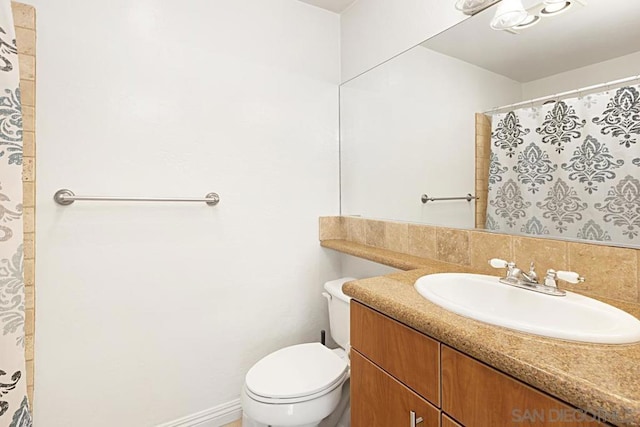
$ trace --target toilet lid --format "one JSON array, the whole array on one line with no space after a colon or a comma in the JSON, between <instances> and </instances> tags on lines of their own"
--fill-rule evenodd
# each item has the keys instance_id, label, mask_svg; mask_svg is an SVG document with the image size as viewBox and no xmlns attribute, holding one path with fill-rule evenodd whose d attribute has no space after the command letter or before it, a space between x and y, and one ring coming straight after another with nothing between
<instances>
[{"instance_id":1,"label":"toilet lid","mask_svg":"<svg viewBox=\"0 0 640 427\"><path fill-rule=\"evenodd\" d=\"M344 377L345 372L349 369L347 363L332 351L320 343L307 343L284 348L268 355L256 363L247 373L245 383L248 390L257 395L272 398L293 398L305 396L317 393L329 388Z\"/></svg>"}]
</instances>

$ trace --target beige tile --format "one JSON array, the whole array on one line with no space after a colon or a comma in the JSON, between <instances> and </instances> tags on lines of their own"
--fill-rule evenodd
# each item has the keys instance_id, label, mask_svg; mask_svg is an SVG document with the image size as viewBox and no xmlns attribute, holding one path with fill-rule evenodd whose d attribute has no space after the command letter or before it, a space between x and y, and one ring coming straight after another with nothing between
<instances>
[{"instance_id":1,"label":"beige tile","mask_svg":"<svg viewBox=\"0 0 640 427\"><path fill-rule=\"evenodd\" d=\"M34 230L35 226L34 217L35 219L34 212L34 208L24 208L23 213L23 222L24 220L23 229L24 233L32 233L36 230Z\"/></svg>"},{"instance_id":2,"label":"beige tile","mask_svg":"<svg viewBox=\"0 0 640 427\"><path fill-rule=\"evenodd\" d=\"M35 106L35 82L31 80L20 80L21 104L24 106Z\"/></svg>"},{"instance_id":3,"label":"beige tile","mask_svg":"<svg viewBox=\"0 0 640 427\"><path fill-rule=\"evenodd\" d=\"M385 222L385 235L384 240L386 249L406 254L408 251L408 223L390 222Z\"/></svg>"},{"instance_id":4,"label":"beige tile","mask_svg":"<svg viewBox=\"0 0 640 427\"><path fill-rule=\"evenodd\" d=\"M477 124L476 127L476 136L480 135L481 136L489 136L490 134L490 127L480 124Z\"/></svg>"},{"instance_id":5,"label":"beige tile","mask_svg":"<svg viewBox=\"0 0 640 427\"><path fill-rule=\"evenodd\" d=\"M344 217L346 232L347 230L347 240L357 243L364 244L366 243L366 237L365 226L366 220L361 218L355 217Z\"/></svg>"},{"instance_id":6,"label":"beige tile","mask_svg":"<svg viewBox=\"0 0 640 427\"><path fill-rule=\"evenodd\" d=\"M31 411L32 412L33 412L34 404L33 406L34 398L34 387L32 386L28 386L27 389L27 394L29 402L29 407Z\"/></svg>"},{"instance_id":7,"label":"beige tile","mask_svg":"<svg viewBox=\"0 0 640 427\"><path fill-rule=\"evenodd\" d=\"M23 156L30 157L35 157L35 132L23 132Z\"/></svg>"},{"instance_id":8,"label":"beige tile","mask_svg":"<svg viewBox=\"0 0 640 427\"><path fill-rule=\"evenodd\" d=\"M640 302L640 249L636 249L637 259L637 271L638 275L637 278L637 282L636 282L639 289L638 291L638 295L637 302Z\"/></svg>"},{"instance_id":9,"label":"beige tile","mask_svg":"<svg viewBox=\"0 0 640 427\"><path fill-rule=\"evenodd\" d=\"M27 259L33 259L35 256L35 237L34 233L24 233L24 258Z\"/></svg>"},{"instance_id":10,"label":"beige tile","mask_svg":"<svg viewBox=\"0 0 640 427\"><path fill-rule=\"evenodd\" d=\"M480 187L481 192L483 188L489 188L489 184L488 180L483 177L484 178L478 178L476 181L478 185L478 187Z\"/></svg>"},{"instance_id":11,"label":"beige tile","mask_svg":"<svg viewBox=\"0 0 640 427\"><path fill-rule=\"evenodd\" d=\"M35 60L35 56L25 55L19 55L19 71L21 80L35 80L36 67Z\"/></svg>"},{"instance_id":12,"label":"beige tile","mask_svg":"<svg viewBox=\"0 0 640 427\"><path fill-rule=\"evenodd\" d=\"M31 309L35 308L35 287L32 285L26 285L24 289L25 289L25 309Z\"/></svg>"},{"instance_id":13,"label":"beige tile","mask_svg":"<svg viewBox=\"0 0 640 427\"><path fill-rule=\"evenodd\" d=\"M436 232L437 244L437 259L446 262L464 265L468 265L470 261L469 252L469 232L464 230L445 228L437 228Z\"/></svg>"},{"instance_id":14,"label":"beige tile","mask_svg":"<svg viewBox=\"0 0 640 427\"><path fill-rule=\"evenodd\" d=\"M337 216L330 217L319 217L319 240L346 239L346 234L344 224L344 218Z\"/></svg>"},{"instance_id":15,"label":"beige tile","mask_svg":"<svg viewBox=\"0 0 640 427\"><path fill-rule=\"evenodd\" d=\"M497 258L506 260L507 262L513 260L512 239L510 235L471 231L469 234L470 262L471 266L476 269L478 273L494 275L499 275L504 273L490 266L488 261L492 258Z\"/></svg>"},{"instance_id":16,"label":"beige tile","mask_svg":"<svg viewBox=\"0 0 640 427\"><path fill-rule=\"evenodd\" d=\"M485 114L481 113L476 113L476 122L482 125L490 127L491 125L491 117Z\"/></svg>"},{"instance_id":17,"label":"beige tile","mask_svg":"<svg viewBox=\"0 0 640 427\"><path fill-rule=\"evenodd\" d=\"M228 424L227 424L221 427L242 427L242 420L238 420Z\"/></svg>"},{"instance_id":18,"label":"beige tile","mask_svg":"<svg viewBox=\"0 0 640 427\"><path fill-rule=\"evenodd\" d=\"M569 271L575 271L585 278L585 282L574 286L562 283L566 288L575 289L596 296L603 296L629 302L636 302L638 298L638 284L637 257L636 250L627 248L620 248L608 246L578 243L568 243L569 253Z\"/></svg>"},{"instance_id":19,"label":"beige tile","mask_svg":"<svg viewBox=\"0 0 640 427\"><path fill-rule=\"evenodd\" d=\"M34 333L34 325L35 321L34 314L34 310L32 309L28 309L26 310L25 311L25 324L24 328L25 332L25 335L33 335Z\"/></svg>"},{"instance_id":20,"label":"beige tile","mask_svg":"<svg viewBox=\"0 0 640 427\"><path fill-rule=\"evenodd\" d=\"M25 259L23 263L24 273L24 282L26 286L33 286L35 281L35 264L34 259Z\"/></svg>"},{"instance_id":21,"label":"beige tile","mask_svg":"<svg viewBox=\"0 0 640 427\"><path fill-rule=\"evenodd\" d=\"M27 382L28 387L29 386L33 386L34 360L26 361Z\"/></svg>"},{"instance_id":22,"label":"beige tile","mask_svg":"<svg viewBox=\"0 0 640 427\"><path fill-rule=\"evenodd\" d=\"M33 207L35 204L35 182L28 182L24 181L23 184L23 207Z\"/></svg>"},{"instance_id":23,"label":"beige tile","mask_svg":"<svg viewBox=\"0 0 640 427\"><path fill-rule=\"evenodd\" d=\"M476 218L478 222L478 227L485 230L486 216L487 207L486 203L482 203L477 206L476 214Z\"/></svg>"},{"instance_id":24,"label":"beige tile","mask_svg":"<svg viewBox=\"0 0 640 427\"><path fill-rule=\"evenodd\" d=\"M31 131L31 132L35 131L35 108L31 106L22 106L23 129L25 131Z\"/></svg>"},{"instance_id":25,"label":"beige tile","mask_svg":"<svg viewBox=\"0 0 640 427\"><path fill-rule=\"evenodd\" d=\"M476 181L481 181L477 184L480 186L480 189L486 189L488 192L488 185L489 171L490 161L487 159L479 159L482 163L481 168L477 169L476 174Z\"/></svg>"},{"instance_id":26,"label":"beige tile","mask_svg":"<svg viewBox=\"0 0 640 427\"><path fill-rule=\"evenodd\" d=\"M21 3L15 2L11 2L12 12L15 26L24 28L35 29L35 7Z\"/></svg>"},{"instance_id":27,"label":"beige tile","mask_svg":"<svg viewBox=\"0 0 640 427\"><path fill-rule=\"evenodd\" d=\"M34 335L26 335L25 338L25 359L28 360L33 360L34 358Z\"/></svg>"},{"instance_id":28,"label":"beige tile","mask_svg":"<svg viewBox=\"0 0 640 427\"><path fill-rule=\"evenodd\" d=\"M18 50L19 55L30 55L35 56L36 50L36 33L33 29L29 29L20 27L15 27L16 37L16 42Z\"/></svg>"},{"instance_id":29,"label":"beige tile","mask_svg":"<svg viewBox=\"0 0 640 427\"><path fill-rule=\"evenodd\" d=\"M539 276L543 276L547 269L564 270L568 270L567 247L567 242L548 239L533 238L518 236L513 236L513 259L519 267L527 272L531 261L535 261L536 270Z\"/></svg>"},{"instance_id":30,"label":"beige tile","mask_svg":"<svg viewBox=\"0 0 640 427\"><path fill-rule=\"evenodd\" d=\"M23 182L35 182L35 159L32 157L23 157L23 163L22 178Z\"/></svg>"},{"instance_id":31,"label":"beige tile","mask_svg":"<svg viewBox=\"0 0 640 427\"><path fill-rule=\"evenodd\" d=\"M366 220L365 225L365 229L366 245L382 248L386 247L385 246L385 222L376 220Z\"/></svg>"},{"instance_id":32,"label":"beige tile","mask_svg":"<svg viewBox=\"0 0 640 427\"><path fill-rule=\"evenodd\" d=\"M437 258L437 250L436 227L423 225L409 224L408 227L408 253L411 255L424 258L435 259Z\"/></svg>"},{"instance_id":33,"label":"beige tile","mask_svg":"<svg viewBox=\"0 0 640 427\"><path fill-rule=\"evenodd\" d=\"M483 159L490 160L490 136L486 135L478 135L476 139L476 156Z\"/></svg>"}]
</instances>

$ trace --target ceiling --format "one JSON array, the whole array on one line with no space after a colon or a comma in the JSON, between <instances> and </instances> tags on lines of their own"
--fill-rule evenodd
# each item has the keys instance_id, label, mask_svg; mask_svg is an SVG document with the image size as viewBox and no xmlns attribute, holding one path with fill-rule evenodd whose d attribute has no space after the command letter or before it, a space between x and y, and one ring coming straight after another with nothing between
<instances>
[{"instance_id":1,"label":"ceiling","mask_svg":"<svg viewBox=\"0 0 640 427\"><path fill-rule=\"evenodd\" d=\"M493 6L423 43L425 47L482 67L520 82L527 82L640 51L640 0L587 0L583 6L574 0L572 8L566 12L552 17L543 18L538 24L515 34L490 29L489 23L498 5ZM525 7L534 7L542 0L526 0Z\"/></svg>"},{"instance_id":2,"label":"ceiling","mask_svg":"<svg viewBox=\"0 0 640 427\"><path fill-rule=\"evenodd\" d=\"M357 0L300 0L300 1L331 11L336 13L340 13L343 11Z\"/></svg>"}]
</instances>

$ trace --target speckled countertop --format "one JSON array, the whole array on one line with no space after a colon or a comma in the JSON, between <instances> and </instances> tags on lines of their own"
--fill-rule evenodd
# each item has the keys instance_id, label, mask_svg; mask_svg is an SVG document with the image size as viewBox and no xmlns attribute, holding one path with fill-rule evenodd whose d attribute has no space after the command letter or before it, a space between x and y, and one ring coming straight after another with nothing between
<instances>
[{"instance_id":1,"label":"speckled countertop","mask_svg":"<svg viewBox=\"0 0 640 427\"><path fill-rule=\"evenodd\" d=\"M373 308L485 363L579 408L597 415L616 425L627 426L640 426L640 344L628 345L606 345L584 344L544 338L486 324L454 314L430 302L418 294L412 284L423 275L449 271L460 271L459 267L435 262L431 265L414 270L349 282L344 287L345 293ZM640 313L631 305L614 304L638 317Z\"/></svg>"}]
</instances>

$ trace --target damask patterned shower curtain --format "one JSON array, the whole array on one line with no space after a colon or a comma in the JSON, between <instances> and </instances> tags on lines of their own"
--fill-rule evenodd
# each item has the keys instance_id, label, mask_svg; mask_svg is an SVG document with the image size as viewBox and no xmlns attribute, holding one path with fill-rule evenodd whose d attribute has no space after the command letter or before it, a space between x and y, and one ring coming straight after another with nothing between
<instances>
[{"instance_id":1,"label":"damask patterned shower curtain","mask_svg":"<svg viewBox=\"0 0 640 427\"><path fill-rule=\"evenodd\" d=\"M18 58L10 0L0 0L0 427L28 427L32 425L26 393L26 383L24 349L25 302L23 272L22 183L22 119L19 83Z\"/></svg>"},{"instance_id":2,"label":"damask patterned shower curtain","mask_svg":"<svg viewBox=\"0 0 640 427\"><path fill-rule=\"evenodd\" d=\"M492 121L490 168L488 180L489 190L486 229L537 235L559 236L599 241L610 241L639 245L640 239L640 85L633 85L609 91L559 101L538 107L524 108L494 115Z\"/></svg>"}]
</instances>

